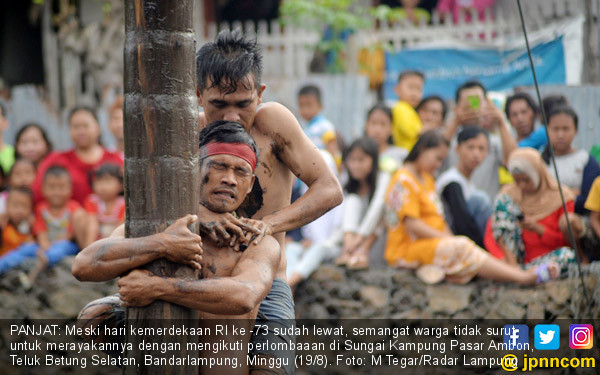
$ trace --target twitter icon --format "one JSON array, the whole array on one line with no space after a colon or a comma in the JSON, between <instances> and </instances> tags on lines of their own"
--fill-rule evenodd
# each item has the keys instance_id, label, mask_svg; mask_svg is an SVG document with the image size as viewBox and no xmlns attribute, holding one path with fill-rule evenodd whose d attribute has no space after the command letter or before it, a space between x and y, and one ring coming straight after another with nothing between
<instances>
[{"instance_id":1,"label":"twitter icon","mask_svg":"<svg viewBox=\"0 0 600 375\"><path fill-rule=\"evenodd\" d=\"M539 350L555 350L559 348L560 342L560 329L558 325L552 324L540 324L535 326L534 331L534 338L535 336L534 344L535 348Z\"/></svg>"}]
</instances>

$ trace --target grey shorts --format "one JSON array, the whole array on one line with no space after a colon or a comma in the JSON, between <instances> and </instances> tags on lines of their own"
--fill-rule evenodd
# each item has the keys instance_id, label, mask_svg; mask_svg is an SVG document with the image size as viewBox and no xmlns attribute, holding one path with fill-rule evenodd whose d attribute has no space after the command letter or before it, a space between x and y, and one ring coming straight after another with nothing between
<instances>
[{"instance_id":1,"label":"grey shorts","mask_svg":"<svg viewBox=\"0 0 600 375\"><path fill-rule=\"evenodd\" d=\"M295 315L294 304L291 290L288 284L284 281L280 279L275 279L271 288L268 294L260 304L251 341L253 348L249 354L253 358L258 355L275 358L281 365L279 369L272 369L272 374L285 374L289 375L294 374L295 366L295 350L278 350L270 347L275 344L282 343L289 347L290 343L296 344L296 338L293 333L285 334L281 334L282 330L293 331L295 324ZM250 371L259 369L266 372L265 366L251 366ZM275 327L279 332L274 332Z\"/></svg>"}]
</instances>

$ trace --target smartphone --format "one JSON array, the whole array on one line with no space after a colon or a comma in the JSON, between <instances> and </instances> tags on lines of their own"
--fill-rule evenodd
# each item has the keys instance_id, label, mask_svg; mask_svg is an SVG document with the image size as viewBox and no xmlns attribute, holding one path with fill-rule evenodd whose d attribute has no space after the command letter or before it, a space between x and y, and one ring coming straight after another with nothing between
<instances>
[{"instance_id":1,"label":"smartphone","mask_svg":"<svg viewBox=\"0 0 600 375\"><path fill-rule=\"evenodd\" d=\"M481 105L480 101L480 97L476 95L469 95L471 96L467 96L467 98L468 108L475 111L479 111Z\"/></svg>"}]
</instances>

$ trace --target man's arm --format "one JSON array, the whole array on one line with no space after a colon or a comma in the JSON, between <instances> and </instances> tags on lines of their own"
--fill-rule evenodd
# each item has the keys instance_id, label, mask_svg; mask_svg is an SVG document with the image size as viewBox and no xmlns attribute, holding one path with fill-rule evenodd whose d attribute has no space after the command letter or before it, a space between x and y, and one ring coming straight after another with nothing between
<instances>
[{"instance_id":1,"label":"man's arm","mask_svg":"<svg viewBox=\"0 0 600 375\"><path fill-rule=\"evenodd\" d=\"M274 140L281 152L277 155L289 169L310 188L304 194L292 204L276 212L262 218L262 221L269 225L271 233L278 233L298 228L314 220L342 202L343 198L342 191L337 179L324 160L319 151L304 133L293 114L286 108L280 104L272 102L263 105L257 114L255 125L261 129L277 136Z\"/></svg>"},{"instance_id":2,"label":"man's arm","mask_svg":"<svg viewBox=\"0 0 600 375\"><path fill-rule=\"evenodd\" d=\"M174 278L163 278L155 275L148 271L135 270L119 280L119 291L122 301L128 306L145 306L158 299L187 307L199 311L220 315L241 315L249 313L262 301L269 291L275 276L280 260L281 253L278 242L272 237L268 236L258 245L250 245L242 255L233 269L230 277L219 277L197 280L185 280Z\"/></svg>"},{"instance_id":3,"label":"man's arm","mask_svg":"<svg viewBox=\"0 0 600 375\"><path fill-rule=\"evenodd\" d=\"M119 226L110 237L93 243L81 251L76 257L72 266L72 273L79 281L107 281L119 276L133 269L138 268L157 259L164 257L171 261L188 265L200 270L202 247L201 237L191 232L187 226L197 220L196 215L187 215L174 223L163 232L144 237L132 238L124 238L124 225Z\"/></svg>"}]
</instances>

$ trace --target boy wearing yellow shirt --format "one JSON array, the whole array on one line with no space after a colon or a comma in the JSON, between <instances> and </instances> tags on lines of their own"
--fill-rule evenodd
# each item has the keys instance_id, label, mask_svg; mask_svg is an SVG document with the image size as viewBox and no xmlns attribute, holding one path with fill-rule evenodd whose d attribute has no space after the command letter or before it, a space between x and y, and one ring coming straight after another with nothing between
<instances>
[{"instance_id":1,"label":"boy wearing yellow shirt","mask_svg":"<svg viewBox=\"0 0 600 375\"><path fill-rule=\"evenodd\" d=\"M410 151L416 142L421 131L422 125L421 121L415 109L423 97L423 88L425 81L424 75L420 72L411 70L407 70L400 73L397 85L393 88L399 99L398 103L392 108L393 118L393 128L392 133L395 145Z\"/></svg>"}]
</instances>

